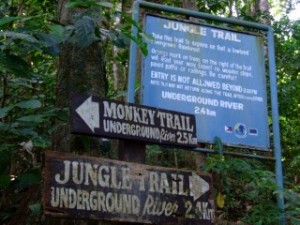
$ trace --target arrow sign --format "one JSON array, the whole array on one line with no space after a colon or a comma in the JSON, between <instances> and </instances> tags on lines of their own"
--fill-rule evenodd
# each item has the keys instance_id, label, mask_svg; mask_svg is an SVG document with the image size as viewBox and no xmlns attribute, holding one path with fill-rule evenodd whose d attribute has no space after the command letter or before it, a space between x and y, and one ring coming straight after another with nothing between
<instances>
[{"instance_id":1,"label":"arrow sign","mask_svg":"<svg viewBox=\"0 0 300 225\"><path fill-rule=\"evenodd\" d=\"M208 191L209 191L209 183L207 182L194 172L192 172L192 176L189 177L190 193L190 197L191 195L194 199L194 201L195 201Z\"/></svg>"},{"instance_id":2,"label":"arrow sign","mask_svg":"<svg viewBox=\"0 0 300 225\"><path fill-rule=\"evenodd\" d=\"M180 146L186 148L193 148L197 146L196 131L196 126L195 115L177 112L134 104L126 103L118 101L102 99L94 96L80 95L75 95L72 97L71 108L71 125L72 133L82 134L103 137L134 140L142 141L149 143L160 144L174 146Z\"/></svg>"},{"instance_id":3,"label":"arrow sign","mask_svg":"<svg viewBox=\"0 0 300 225\"><path fill-rule=\"evenodd\" d=\"M66 218L79 219L86 219L107 220L132 223L175 225L175 224L186 225L214 225L215 213L212 191L208 189L212 184L212 178L211 174L179 169L153 166L86 156L70 154L60 152L46 151L45 156L43 202L43 208L46 215L53 216L58 216ZM76 179L77 174L87 173L80 180Z\"/></svg>"},{"instance_id":4,"label":"arrow sign","mask_svg":"<svg viewBox=\"0 0 300 225\"><path fill-rule=\"evenodd\" d=\"M76 110L76 111L89 128L95 133L95 128L100 128L99 103L95 102L92 101L92 97L91 96L83 102Z\"/></svg>"}]
</instances>

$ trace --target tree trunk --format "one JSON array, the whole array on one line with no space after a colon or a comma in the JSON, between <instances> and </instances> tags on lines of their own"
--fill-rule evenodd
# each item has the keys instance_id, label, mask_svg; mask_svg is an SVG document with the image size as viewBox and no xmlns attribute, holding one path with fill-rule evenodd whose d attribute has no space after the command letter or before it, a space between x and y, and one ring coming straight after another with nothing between
<instances>
[{"instance_id":1,"label":"tree trunk","mask_svg":"<svg viewBox=\"0 0 300 225\"><path fill-rule=\"evenodd\" d=\"M262 15L261 19L261 23L268 25L271 23L270 18L270 5L268 1L269 0L257 0L255 3L255 10L254 14L256 12L260 12Z\"/></svg>"},{"instance_id":2,"label":"tree trunk","mask_svg":"<svg viewBox=\"0 0 300 225\"><path fill-rule=\"evenodd\" d=\"M101 47L101 43L93 43L90 47L82 48L71 42L67 42L61 45L60 51L57 77L56 98L56 106L61 109L65 109L69 110L71 96L76 93L81 93L104 97L104 90L105 70L103 58L104 53ZM53 136L53 150L68 152L75 151L89 151L90 154L94 155L98 145L99 145L99 140L94 138L83 138L70 134L70 124L68 120L63 123L59 121L58 125L59 129ZM63 0L59 0L59 4L58 17L61 24L68 25L73 23L73 15L80 12L80 10L65 8L64 6L67 1Z\"/></svg>"},{"instance_id":3,"label":"tree trunk","mask_svg":"<svg viewBox=\"0 0 300 225\"><path fill-rule=\"evenodd\" d=\"M182 7L186 9L195 10L197 9L196 2L196 0L182 0Z\"/></svg>"},{"instance_id":4,"label":"tree trunk","mask_svg":"<svg viewBox=\"0 0 300 225\"><path fill-rule=\"evenodd\" d=\"M269 25L270 23L270 16L269 18L270 12L270 6L268 0L260 0L259 3L259 7L260 13L261 11L264 15L264 16L261 22L264 24L265 24Z\"/></svg>"},{"instance_id":5,"label":"tree trunk","mask_svg":"<svg viewBox=\"0 0 300 225\"><path fill-rule=\"evenodd\" d=\"M70 111L70 104L71 96L76 93L92 95L104 98L105 82L104 51L101 47L101 43L96 42L87 47L83 48L77 46L75 42L68 41L62 44L60 50L57 76L56 97L56 107ZM72 152L78 152L94 156L100 155L100 139L91 137L70 134L70 121L57 121L58 130L54 134L52 140L53 146L53 150L57 151ZM74 23L74 18L75 14L82 12L82 9L66 8L65 5L68 1L64 0L58 0L58 18L60 23L64 25L69 25ZM115 224L113 223L109 223L85 220L67 220L55 218L46 218L46 224L58 225L62 224L66 225L70 224L74 225L99 224Z\"/></svg>"}]
</instances>

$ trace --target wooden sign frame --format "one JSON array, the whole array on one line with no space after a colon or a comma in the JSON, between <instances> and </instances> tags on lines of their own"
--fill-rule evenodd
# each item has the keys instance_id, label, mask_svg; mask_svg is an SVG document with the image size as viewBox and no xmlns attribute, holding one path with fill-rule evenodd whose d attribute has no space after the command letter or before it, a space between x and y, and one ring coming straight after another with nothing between
<instances>
[{"instance_id":1,"label":"wooden sign frame","mask_svg":"<svg viewBox=\"0 0 300 225\"><path fill-rule=\"evenodd\" d=\"M106 159L89 157L50 151L46 151L45 154L43 204L45 215L54 217L102 220L125 222L153 224L169 224L212 225L215 217L214 205L214 201L211 195L212 183L211 175L203 173L196 173L192 171L150 166L146 165Z\"/></svg>"},{"instance_id":2,"label":"wooden sign frame","mask_svg":"<svg viewBox=\"0 0 300 225\"><path fill-rule=\"evenodd\" d=\"M72 133L98 136L103 137L140 141L147 143L175 146L186 148L193 148L197 147L196 126L195 115L167 110L151 107L111 100L101 99L95 96L79 95L73 95L71 105L71 121Z\"/></svg>"}]
</instances>

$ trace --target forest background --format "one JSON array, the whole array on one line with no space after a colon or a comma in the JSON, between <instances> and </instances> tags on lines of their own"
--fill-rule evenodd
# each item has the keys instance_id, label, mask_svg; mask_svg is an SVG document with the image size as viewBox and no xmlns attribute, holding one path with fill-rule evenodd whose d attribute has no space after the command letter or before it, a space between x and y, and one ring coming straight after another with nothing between
<instances>
[{"instance_id":1,"label":"forest background","mask_svg":"<svg viewBox=\"0 0 300 225\"><path fill-rule=\"evenodd\" d=\"M133 37L131 33L131 25L137 26L136 22L131 20L131 9L133 0L116 1L75 0L0 0L0 161L0 223L5 225L26 224L114 224L94 221L69 221L45 218L42 213L41 198L42 177L41 173L43 153L47 149L116 159L118 155L118 141L70 135L69 97L74 93L81 92L111 99L124 100L126 91L130 40L134 40L139 46L143 53L147 53L147 47L140 38ZM300 49L300 19L290 20L288 15L298 1L288 0L210 0L155 0L154 2L167 5L186 8L221 16L268 24L274 29L279 107L285 188L284 192L286 224L300 224ZM214 194L216 201L216 224L246 224L265 225L280 224L281 215L275 199L278 190L276 186L273 161L265 161L210 155L200 156L195 153L178 150L172 150L153 145L146 148L146 164L181 168L198 169L200 162L203 170L213 174L214 182ZM142 29L139 37L143 36Z\"/></svg>"}]
</instances>

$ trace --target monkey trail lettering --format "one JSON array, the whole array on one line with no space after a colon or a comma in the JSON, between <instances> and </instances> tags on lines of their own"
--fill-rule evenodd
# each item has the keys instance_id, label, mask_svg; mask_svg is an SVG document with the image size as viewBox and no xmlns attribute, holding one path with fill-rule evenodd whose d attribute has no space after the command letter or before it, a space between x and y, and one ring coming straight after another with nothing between
<instances>
[{"instance_id":1,"label":"monkey trail lettering","mask_svg":"<svg viewBox=\"0 0 300 225\"><path fill-rule=\"evenodd\" d=\"M149 143L177 146L189 148L197 146L195 119L194 115L144 106L109 100L101 100L93 96L75 95L72 99L72 132L75 133L99 136L122 139L132 139L142 141Z\"/></svg>"},{"instance_id":2,"label":"monkey trail lettering","mask_svg":"<svg viewBox=\"0 0 300 225\"><path fill-rule=\"evenodd\" d=\"M211 183L211 176L207 174L198 174L192 171L149 166L145 165L97 158L87 157L48 151L45 154L44 179L44 190L43 203L46 215L53 216L58 216L66 218L83 218L101 220L109 220L127 222L152 223L159 224L205 224L209 225L213 224L215 213L210 189Z\"/></svg>"}]
</instances>

